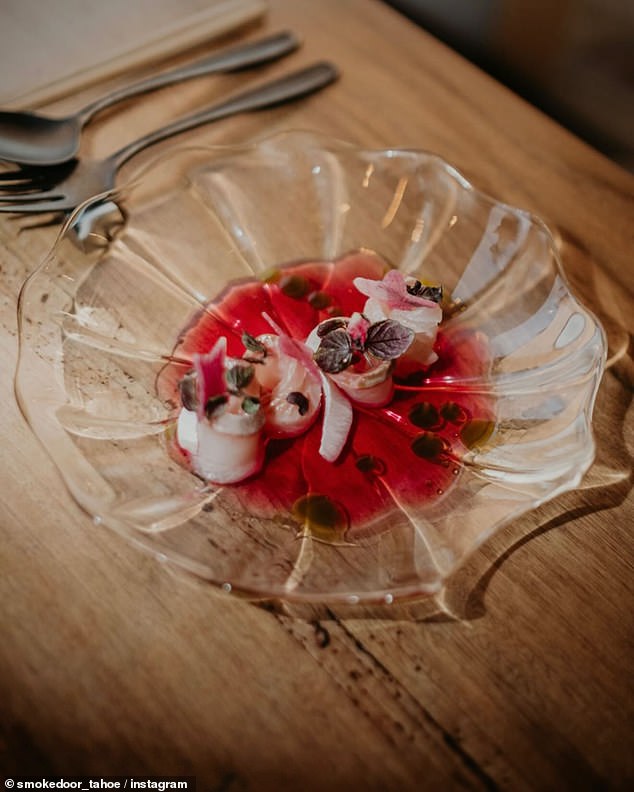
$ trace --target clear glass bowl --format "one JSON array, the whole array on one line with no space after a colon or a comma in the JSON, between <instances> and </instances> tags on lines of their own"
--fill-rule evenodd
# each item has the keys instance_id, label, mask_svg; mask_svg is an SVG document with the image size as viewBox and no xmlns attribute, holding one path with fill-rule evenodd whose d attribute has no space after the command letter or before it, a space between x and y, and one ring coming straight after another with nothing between
<instances>
[{"instance_id":1,"label":"clear glass bowl","mask_svg":"<svg viewBox=\"0 0 634 792\"><path fill-rule=\"evenodd\" d=\"M368 150L306 132L285 132L248 146L174 149L150 163L127 186L87 202L67 223L49 257L26 282L20 300L20 356L15 388L23 413L58 467L75 500L94 518L159 556L223 588L251 596L309 602L378 602L434 594L468 555L496 530L520 514L577 485L594 458L591 412L607 349L600 325L569 291L549 229L531 214L493 200L474 189L455 169L431 153L407 150ZM405 502L393 481L378 529L325 536L301 528L301 516L282 500L265 509L240 486L219 487L202 482L168 453L178 408L156 388L183 329L232 281L256 277L286 262L335 259L359 248L375 251L407 274L443 284L446 297L442 334L466 332L485 342L489 357L487 371L442 381L439 387L485 398L494 410L494 430L463 449L453 480L437 497Z\"/></svg>"}]
</instances>

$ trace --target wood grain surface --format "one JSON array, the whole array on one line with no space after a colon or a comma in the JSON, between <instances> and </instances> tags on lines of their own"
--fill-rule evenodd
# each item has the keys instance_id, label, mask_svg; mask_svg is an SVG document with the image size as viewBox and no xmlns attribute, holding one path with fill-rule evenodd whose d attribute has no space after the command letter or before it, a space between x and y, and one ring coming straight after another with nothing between
<instances>
[{"instance_id":1,"label":"wood grain surface","mask_svg":"<svg viewBox=\"0 0 634 792\"><path fill-rule=\"evenodd\" d=\"M266 29L293 28L306 39L302 51L285 64L266 68L269 74L319 58L330 58L342 68L341 82L317 97L253 117L237 118L181 136L182 141L237 141L288 127L314 129L370 146L410 146L435 150L492 195L542 216L559 234L565 270L576 293L604 322L611 354L595 410L598 458L579 488L515 521L487 542L452 580L440 606L425 602L381 609L297 611L267 608L226 596L179 575L92 522L72 501L50 459L29 430L15 403L12 382L18 348L15 308L20 285L51 247L58 227L23 230L24 221L4 216L0 221L0 422L3 441L0 451L0 768L3 773L192 774L204 790L429 790L464 789L555 790L627 789L634 783L632 679L634 516L631 482L633 370L630 341L633 322L634 179L389 8L374 0L272 0ZM102 155L158 124L251 79L241 73L169 89L108 113L87 130L82 153ZM81 104L87 93L57 106L60 110Z\"/></svg>"}]
</instances>

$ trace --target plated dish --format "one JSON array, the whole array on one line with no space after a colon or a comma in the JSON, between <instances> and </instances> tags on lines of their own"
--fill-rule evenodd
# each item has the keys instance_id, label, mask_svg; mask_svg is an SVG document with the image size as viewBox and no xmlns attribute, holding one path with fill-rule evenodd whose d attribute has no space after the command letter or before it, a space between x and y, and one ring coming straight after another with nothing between
<instances>
[{"instance_id":1,"label":"plated dish","mask_svg":"<svg viewBox=\"0 0 634 792\"><path fill-rule=\"evenodd\" d=\"M21 352L15 388L25 416L59 468L73 496L90 515L156 554L225 589L256 597L325 602L374 602L434 594L477 546L508 521L578 483L594 457L590 415L605 361L605 337L595 318L573 297L563 276L551 234L537 218L478 193L453 167L425 151L367 150L309 133L288 132L243 147L177 148L149 164L126 187L88 202L70 219L50 255L26 283L20 299Z\"/></svg>"}]
</instances>

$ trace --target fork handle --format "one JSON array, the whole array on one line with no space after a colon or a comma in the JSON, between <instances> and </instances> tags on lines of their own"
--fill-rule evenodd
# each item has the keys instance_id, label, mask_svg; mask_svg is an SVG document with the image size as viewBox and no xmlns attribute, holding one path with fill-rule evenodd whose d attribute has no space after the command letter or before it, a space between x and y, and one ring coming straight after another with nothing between
<instances>
[{"instance_id":1,"label":"fork handle","mask_svg":"<svg viewBox=\"0 0 634 792\"><path fill-rule=\"evenodd\" d=\"M335 81L339 75L336 67L328 62L321 62L278 79L264 83L252 89L235 95L224 101L199 112L187 116L148 134L128 144L107 158L115 167L119 167L138 152L159 141L195 127L239 113L267 108L311 93Z\"/></svg>"},{"instance_id":2,"label":"fork handle","mask_svg":"<svg viewBox=\"0 0 634 792\"><path fill-rule=\"evenodd\" d=\"M167 71L123 87L97 99L83 108L77 115L84 124L98 112L122 100L141 94L153 91L159 88L189 79L214 73L235 71L275 60L297 49L300 43L298 37L290 31L284 31L261 39L225 49L204 59Z\"/></svg>"}]
</instances>

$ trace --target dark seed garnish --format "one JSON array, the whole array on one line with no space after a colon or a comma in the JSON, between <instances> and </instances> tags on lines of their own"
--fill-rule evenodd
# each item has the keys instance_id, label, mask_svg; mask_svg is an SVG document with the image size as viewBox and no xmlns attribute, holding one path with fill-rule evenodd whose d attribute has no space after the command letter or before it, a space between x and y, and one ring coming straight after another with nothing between
<instances>
[{"instance_id":1,"label":"dark seed garnish","mask_svg":"<svg viewBox=\"0 0 634 792\"><path fill-rule=\"evenodd\" d=\"M252 364L245 365L239 364L233 366L226 371L225 377L229 391L233 393L238 393L250 383L254 375L254 368Z\"/></svg>"},{"instance_id":2,"label":"dark seed garnish","mask_svg":"<svg viewBox=\"0 0 634 792\"><path fill-rule=\"evenodd\" d=\"M467 420L468 416L463 407L454 402L446 402L441 406L440 411L441 416L447 421L451 423L458 424L463 423Z\"/></svg>"},{"instance_id":3,"label":"dark seed garnish","mask_svg":"<svg viewBox=\"0 0 634 792\"><path fill-rule=\"evenodd\" d=\"M408 416L411 423L418 427L425 429L431 429L439 426L441 422L439 412L435 405L428 402L421 402L413 405Z\"/></svg>"},{"instance_id":4,"label":"dark seed garnish","mask_svg":"<svg viewBox=\"0 0 634 792\"><path fill-rule=\"evenodd\" d=\"M219 394L209 398L206 403L205 408L205 416L210 420L217 410L222 406L227 403L229 397L225 394Z\"/></svg>"},{"instance_id":5,"label":"dark seed garnish","mask_svg":"<svg viewBox=\"0 0 634 792\"><path fill-rule=\"evenodd\" d=\"M300 417L304 415L308 412L309 406L309 402L307 397L301 392L297 391L293 391L288 394L286 398L287 402L297 406Z\"/></svg>"},{"instance_id":6,"label":"dark seed garnish","mask_svg":"<svg viewBox=\"0 0 634 792\"><path fill-rule=\"evenodd\" d=\"M181 379L178 385L182 406L186 409L192 411L196 410L198 406L197 385L197 380L196 375L192 372L190 372Z\"/></svg>"},{"instance_id":7,"label":"dark seed garnish","mask_svg":"<svg viewBox=\"0 0 634 792\"><path fill-rule=\"evenodd\" d=\"M442 286L425 286L417 279L414 284L406 286L407 292L412 295L416 296L436 302L441 302L443 294Z\"/></svg>"},{"instance_id":8,"label":"dark seed garnish","mask_svg":"<svg viewBox=\"0 0 634 792\"><path fill-rule=\"evenodd\" d=\"M346 327L347 323L344 319L336 318L325 320L325 321L318 325L317 332L318 337L322 338L333 331L337 329Z\"/></svg>"},{"instance_id":9,"label":"dark seed garnish","mask_svg":"<svg viewBox=\"0 0 634 792\"><path fill-rule=\"evenodd\" d=\"M418 296L420 291L422 288L422 284L418 279L413 284L405 286L408 293L414 296Z\"/></svg>"},{"instance_id":10,"label":"dark seed garnish","mask_svg":"<svg viewBox=\"0 0 634 792\"><path fill-rule=\"evenodd\" d=\"M293 504L292 511L294 517L300 524L303 530L309 532L312 537L324 542L340 542L349 525L349 518L342 506L332 500L328 496L311 493L300 498Z\"/></svg>"},{"instance_id":11,"label":"dark seed garnish","mask_svg":"<svg viewBox=\"0 0 634 792\"><path fill-rule=\"evenodd\" d=\"M356 468L363 473L372 473L378 475L385 473L385 464L381 459L369 454L359 456L355 463Z\"/></svg>"},{"instance_id":12,"label":"dark seed garnish","mask_svg":"<svg viewBox=\"0 0 634 792\"><path fill-rule=\"evenodd\" d=\"M305 277L297 275L283 275L279 281L279 286L282 292L287 296L294 299L300 299L307 295L310 288L309 282Z\"/></svg>"},{"instance_id":13,"label":"dark seed garnish","mask_svg":"<svg viewBox=\"0 0 634 792\"><path fill-rule=\"evenodd\" d=\"M255 354L259 354L265 357L267 353L265 345L253 336L246 332L243 332L242 337L242 342L245 347L245 349Z\"/></svg>"},{"instance_id":14,"label":"dark seed garnish","mask_svg":"<svg viewBox=\"0 0 634 792\"><path fill-rule=\"evenodd\" d=\"M246 414L251 415L255 414L259 410L260 406L260 402L258 398L250 396L246 396L243 400L241 405L242 409Z\"/></svg>"},{"instance_id":15,"label":"dark seed garnish","mask_svg":"<svg viewBox=\"0 0 634 792\"><path fill-rule=\"evenodd\" d=\"M314 354L314 359L317 364L324 372L335 374L341 372L353 362L353 353L351 339L345 329L336 329L324 336L318 348Z\"/></svg>"},{"instance_id":16,"label":"dark seed garnish","mask_svg":"<svg viewBox=\"0 0 634 792\"><path fill-rule=\"evenodd\" d=\"M339 317L345 315L341 307L336 305L332 305L325 310L331 317Z\"/></svg>"},{"instance_id":17,"label":"dark seed garnish","mask_svg":"<svg viewBox=\"0 0 634 792\"><path fill-rule=\"evenodd\" d=\"M316 291L311 293L308 297L308 301L312 308L316 310L322 310L326 308L331 305L332 299L328 294L322 291Z\"/></svg>"},{"instance_id":18,"label":"dark seed garnish","mask_svg":"<svg viewBox=\"0 0 634 792\"><path fill-rule=\"evenodd\" d=\"M410 373L403 377L395 378L398 383L402 385L411 386L419 386L423 384L427 376L427 372L424 370L417 370Z\"/></svg>"},{"instance_id":19,"label":"dark seed garnish","mask_svg":"<svg viewBox=\"0 0 634 792\"><path fill-rule=\"evenodd\" d=\"M424 286L420 292L418 296L432 301L438 303L442 302L443 294L443 290L442 286Z\"/></svg>"},{"instance_id":20,"label":"dark seed garnish","mask_svg":"<svg viewBox=\"0 0 634 792\"><path fill-rule=\"evenodd\" d=\"M442 453L448 451L448 445L442 438L435 434L430 432L425 432L416 437L412 442L411 447L414 453L418 456L425 459L435 460L439 458Z\"/></svg>"},{"instance_id":21,"label":"dark seed garnish","mask_svg":"<svg viewBox=\"0 0 634 792\"><path fill-rule=\"evenodd\" d=\"M368 329L366 339L365 350L377 358L388 360L397 358L407 350L414 338L414 331L394 320L386 319L371 325Z\"/></svg>"}]
</instances>

